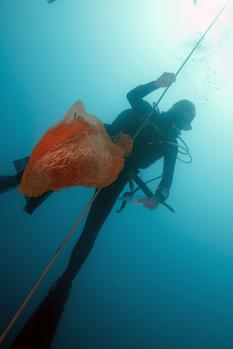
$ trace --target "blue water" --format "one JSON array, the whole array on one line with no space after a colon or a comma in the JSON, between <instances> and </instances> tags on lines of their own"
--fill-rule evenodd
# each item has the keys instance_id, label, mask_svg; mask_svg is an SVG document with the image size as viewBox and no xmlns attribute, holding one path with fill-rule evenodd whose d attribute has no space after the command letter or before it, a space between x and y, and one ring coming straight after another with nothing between
<instances>
[{"instance_id":1,"label":"blue water","mask_svg":"<svg viewBox=\"0 0 233 349\"><path fill-rule=\"evenodd\" d=\"M75 281L52 348L113 349L232 349L233 297L232 177L233 173L232 150L232 116L233 104L232 95L233 59L232 46L232 8L230 7L208 36L161 103L160 110L168 110L176 100L187 98L196 104L198 114L191 132L184 133L183 138L189 145L194 161L190 166L177 161L173 185L168 202L176 208L175 216L162 206L155 211L131 205L120 215L116 214L117 205L103 227L92 252ZM205 2L205 9L199 0L195 7L191 0L139 0L97 1L57 0L50 4L45 0L0 0L0 95L1 121L0 174L14 174L12 160L27 156L46 129L61 119L74 101L81 99L90 113L96 115L104 122L111 122L119 112L128 107L126 93L134 87L157 78L165 71L175 72L203 31L225 1ZM0 296L0 327L2 331L94 192L86 188L70 188L54 194L31 217L23 211L24 199L15 189L0 196L1 235L0 254L1 281ZM71 251L81 232L80 227L6 338L3 348L7 348L54 281L65 268ZM161 174L162 161L143 171L143 180ZM149 101L156 100L161 94L157 91L148 97ZM155 182L150 188L156 188Z\"/></svg>"}]
</instances>

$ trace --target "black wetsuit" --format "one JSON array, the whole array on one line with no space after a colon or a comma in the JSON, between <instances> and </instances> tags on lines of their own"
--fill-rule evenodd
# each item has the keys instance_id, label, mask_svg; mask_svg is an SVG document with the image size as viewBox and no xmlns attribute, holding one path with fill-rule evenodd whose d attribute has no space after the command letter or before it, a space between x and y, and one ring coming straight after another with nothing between
<instances>
[{"instance_id":1,"label":"black wetsuit","mask_svg":"<svg viewBox=\"0 0 233 349\"><path fill-rule=\"evenodd\" d=\"M151 121L156 123L163 135L163 136L150 124L144 127L135 139L132 154L126 161L124 169L116 181L107 187L101 190L94 202L90 210L87 220L80 238L73 250L66 273L73 279L90 251L101 228L107 217L111 211L118 197L128 181L130 172L140 169L145 169L157 160L164 156L164 161L162 178L159 186L165 187L169 190L172 183L173 176L177 154L177 147L164 141L164 137L171 142L177 144L176 135L176 131L172 129L170 124L168 125L163 117L154 112ZM107 130L112 137L121 131L134 136L142 121L143 116L152 110L152 106L142 98L155 90L155 84L152 82L147 84L138 86L127 94L128 101L131 105L132 109L124 111L115 119L111 125L106 125Z\"/></svg>"},{"instance_id":2,"label":"black wetsuit","mask_svg":"<svg viewBox=\"0 0 233 349\"><path fill-rule=\"evenodd\" d=\"M166 117L158 113L154 112L151 118L151 122L143 128L136 138L134 142L132 154L126 160L124 169L115 182L107 187L102 189L93 204L90 210L81 236L72 254L70 262L70 266L75 265L75 274L77 271L78 264L82 264L89 252L102 226L113 207L119 195L129 180L129 173L141 169L145 169L163 156L164 160L162 178L159 186L169 190L172 182L177 153L177 147L167 142L168 141L177 144L176 138L177 136L176 131L172 129L170 124L166 122ZM134 136L145 115L152 111L152 106L142 98L156 89L154 81L147 84L138 86L127 94L127 98L132 108L122 112L111 124L105 125L110 136L114 136L121 131L132 136ZM27 199L27 203L24 209L30 214L53 192L47 192L40 197ZM16 176L11 178L15 185L20 181L21 172ZM157 131L153 123L161 130ZM74 263L73 258L78 259Z\"/></svg>"},{"instance_id":3,"label":"black wetsuit","mask_svg":"<svg viewBox=\"0 0 233 349\"><path fill-rule=\"evenodd\" d=\"M152 124L145 126L135 140L131 156L126 160L124 169L115 182L107 187L102 189L91 206L83 231L73 250L67 267L61 276L50 289L48 294L27 322L22 330L13 343L10 349L29 348L49 349L52 342L66 302L67 302L73 281L90 252L103 224L110 213L118 197L128 181L130 172L146 168L160 158L164 156L164 164L162 178L160 186L167 188L169 191L172 181L177 152L177 147L167 143L168 139L171 143L176 143L176 135L164 116L154 112L151 120L160 129L159 133ZM138 87L128 93L127 97L131 105L132 109L123 112L115 119L111 125L105 125L111 137L122 131L133 136L142 122L143 116L152 110L151 105L142 98L154 90L156 85L152 82ZM25 210L30 213L52 192L48 192L38 198L32 198L28 199ZM14 179L17 182L21 178L19 173L18 177Z\"/></svg>"}]
</instances>

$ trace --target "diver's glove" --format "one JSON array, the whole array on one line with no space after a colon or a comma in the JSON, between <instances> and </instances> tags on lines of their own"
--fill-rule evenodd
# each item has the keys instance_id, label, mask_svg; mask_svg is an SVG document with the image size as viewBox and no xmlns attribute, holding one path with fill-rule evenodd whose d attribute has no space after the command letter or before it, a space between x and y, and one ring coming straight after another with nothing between
<instances>
[{"instance_id":1,"label":"diver's glove","mask_svg":"<svg viewBox=\"0 0 233 349\"><path fill-rule=\"evenodd\" d=\"M176 81L176 75L173 73L164 72L154 83L156 88L167 88L173 83Z\"/></svg>"},{"instance_id":2,"label":"diver's glove","mask_svg":"<svg viewBox=\"0 0 233 349\"><path fill-rule=\"evenodd\" d=\"M167 199L169 195L169 191L166 187L160 186L159 186L156 191L155 195L159 197L160 202L164 202L166 199L167 201Z\"/></svg>"},{"instance_id":3,"label":"diver's glove","mask_svg":"<svg viewBox=\"0 0 233 349\"><path fill-rule=\"evenodd\" d=\"M152 210L155 210L158 206L160 202L159 197L158 195L154 195L150 197L145 197L138 201L140 203L145 207Z\"/></svg>"},{"instance_id":4,"label":"diver's glove","mask_svg":"<svg viewBox=\"0 0 233 349\"><path fill-rule=\"evenodd\" d=\"M142 198L140 201L140 198L138 202L142 204L143 206L152 210L156 209L159 205L160 203L164 203L164 201L168 198L169 194L169 192L167 188L165 187L159 186L156 191L155 194L150 197ZM166 205L167 207L167 204L163 204Z\"/></svg>"}]
</instances>

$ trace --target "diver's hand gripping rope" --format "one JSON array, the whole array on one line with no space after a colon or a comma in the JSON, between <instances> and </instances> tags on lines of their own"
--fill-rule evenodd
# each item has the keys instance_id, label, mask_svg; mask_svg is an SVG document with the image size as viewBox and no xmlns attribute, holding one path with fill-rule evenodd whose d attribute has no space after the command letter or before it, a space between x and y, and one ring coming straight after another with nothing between
<instances>
[{"instance_id":1,"label":"diver's hand gripping rope","mask_svg":"<svg viewBox=\"0 0 233 349\"><path fill-rule=\"evenodd\" d=\"M175 74L176 78L177 77L185 65L189 60L197 48L208 33L218 19L232 0L228 0L223 7L215 17L210 24L204 33L198 41L194 47L179 68ZM171 85L169 85L164 91L161 95L157 102L153 104L153 107L151 112L147 114L142 123L139 127L135 134L133 138L133 142L135 140L138 135L141 131L144 126L148 123L155 109L156 109L163 98L164 96L167 92Z\"/></svg>"}]
</instances>

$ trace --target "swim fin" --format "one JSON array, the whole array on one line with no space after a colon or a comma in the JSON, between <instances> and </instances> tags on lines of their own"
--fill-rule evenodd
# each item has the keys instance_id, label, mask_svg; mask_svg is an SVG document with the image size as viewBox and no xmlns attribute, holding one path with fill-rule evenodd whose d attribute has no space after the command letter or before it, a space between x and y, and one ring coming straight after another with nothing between
<instances>
[{"instance_id":1,"label":"swim fin","mask_svg":"<svg viewBox=\"0 0 233 349\"><path fill-rule=\"evenodd\" d=\"M2 193L14 188L20 183L23 172L29 160L29 157L25 157L25 158L18 160L13 161L14 166L16 170L16 175L10 176L1 176L0 174L0 193Z\"/></svg>"},{"instance_id":2,"label":"swim fin","mask_svg":"<svg viewBox=\"0 0 233 349\"><path fill-rule=\"evenodd\" d=\"M27 201L25 206L24 209L28 214L32 214L36 208L38 208L53 192L54 191L49 191L47 192L46 192L40 196L36 197L30 197L30 198L25 196L26 201Z\"/></svg>"},{"instance_id":3,"label":"swim fin","mask_svg":"<svg viewBox=\"0 0 233 349\"><path fill-rule=\"evenodd\" d=\"M17 160L13 161L13 164L15 168L16 172L16 173L20 173L20 172L24 171L29 161L29 157L27 157Z\"/></svg>"},{"instance_id":4,"label":"swim fin","mask_svg":"<svg viewBox=\"0 0 233 349\"><path fill-rule=\"evenodd\" d=\"M28 214L32 214L36 208L38 208L44 201L44 200L48 198L48 197L52 192L53 191L49 191L38 197L30 197L30 198L25 196L26 202L24 209ZM26 167L29 161L29 157L26 157L21 159L13 161L14 166L17 173L18 174L22 174Z\"/></svg>"},{"instance_id":5,"label":"swim fin","mask_svg":"<svg viewBox=\"0 0 233 349\"><path fill-rule=\"evenodd\" d=\"M12 189L18 185L20 181L20 177L19 179L18 175L13 175L15 176L0 176L0 193L3 193L11 189Z\"/></svg>"}]
</instances>

